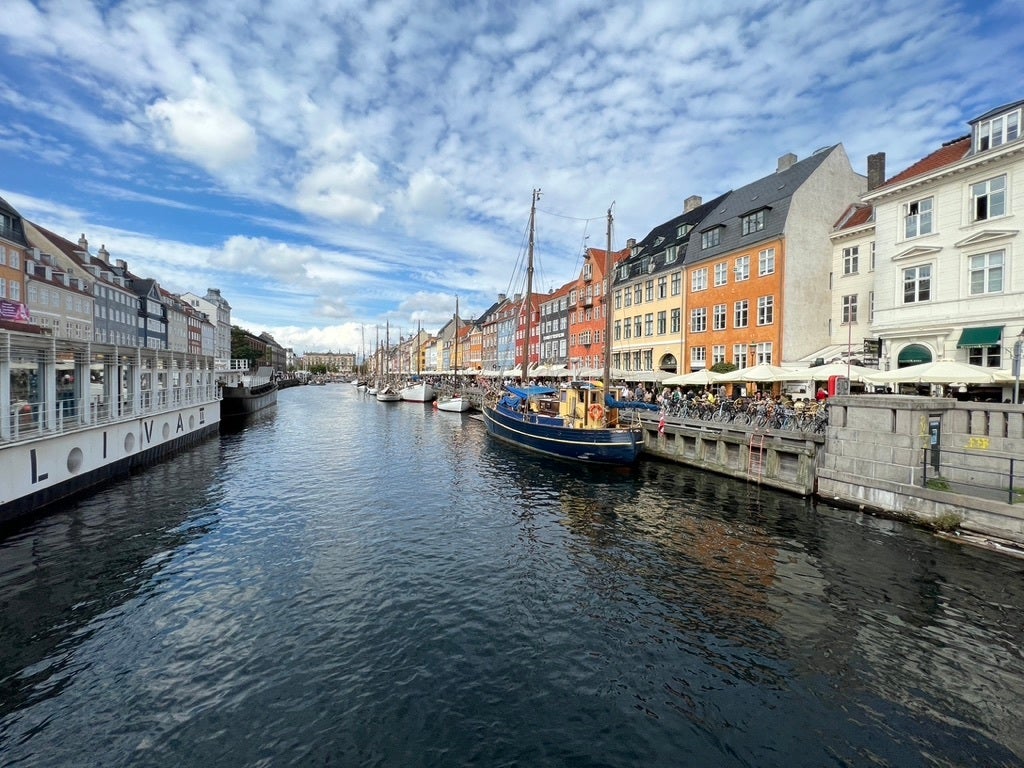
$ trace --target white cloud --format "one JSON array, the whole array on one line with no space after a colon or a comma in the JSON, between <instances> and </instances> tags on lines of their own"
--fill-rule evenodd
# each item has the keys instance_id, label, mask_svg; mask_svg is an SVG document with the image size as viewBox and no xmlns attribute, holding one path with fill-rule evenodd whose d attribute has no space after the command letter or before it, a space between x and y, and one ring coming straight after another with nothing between
<instances>
[{"instance_id":1,"label":"white cloud","mask_svg":"<svg viewBox=\"0 0 1024 768\"><path fill-rule=\"evenodd\" d=\"M210 88L201 81L197 81L194 96L181 99L165 98L154 103L145 111L158 133L158 142L169 151L214 173L225 171L239 164L247 163L255 157L257 149L257 137L252 127L223 103L218 103Z\"/></svg>"}]
</instances>

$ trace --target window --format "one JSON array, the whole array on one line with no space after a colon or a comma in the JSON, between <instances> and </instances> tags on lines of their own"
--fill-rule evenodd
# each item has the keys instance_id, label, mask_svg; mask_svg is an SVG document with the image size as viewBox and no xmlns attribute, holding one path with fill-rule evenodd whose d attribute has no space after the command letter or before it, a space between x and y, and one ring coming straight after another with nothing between
<instances>
[{"instance_id":1,"label":"window","mask_svg":"<svg viewBox=\"0 0 1024 768\"><path fill-rule=\"evenodd\" d=\"M621 321L616 320L614 324L613 335L614 340L618 341L622 339L622 332Z\"/></svg>"},{"instance_id":2,"label":"window","mask_svg":"<svg viewBox=\"0 0 1024 768\"><path fill-rule=\"evenodd\" d=\"M720 241L720 227L716 227L702 233L701 238L701 249L707 249L719 245Z\"/></svg>"},{"instance_id":3,"label":"window","mask_svg":"<svg viewBox=\"0 0 1024 768\"><path fill-rule=\"evenodd\" d=\"M641 351L635 351L633 354L633 364L634 370L642 370L641 365Z\"/></svg>"},{"instance_id":4,"label":"window","mask_svg":"<svg viewBox=\"0 0 1024 768\"><path fill-rule=\"evenodd\" d=\"M874 296L874 291L869 291L868 296L868 301L869 305L868 309L869 313L868 322L871 323L874 321L874 311L875 307Z\"/></svg>"},{"instance_id":5,"label":"window","mask_svg":"<svg viewBox=\"0 0 1024 768\"><path fill-rule=\"evenodd\" d=\"M623 338L628 339L632 338L632 323L628 317L623 323L623 332L624 330Z\"/></svg>"},{"instance_id":6,"label":"window","mask_svg":"<svg viewBox=\"0 0 1024 768\"><path fill-rule=\"evenodd\" d=\"M620 271L620 279L624 280L629 278L630 272L628 263L620 265L619 269Z\"/></svg>"},{"instance_id":7,"label":"window","mask_svg":"<svg viewBox=\"0 0 1024 768\"><path fill-rule=\"evenodd\" d=\"M674 263L678 257L678 246L671 246L666 249L665 254L665 263L668 264Z\"/></svg>"},{"instance_id":8,"label":"window","mask_svg":"<svg viewBox=\"0 0 1024 768\"><path fill-rule=\"evenodd\" d=\"M722 262L715 265L714 270L714 285L717 287L726 285L728 282L728 265L726 262Z\"/></svg>"},{"instance_id":9,"label":"window","mask_svg":"<svg viewBox=\"0 0 1024 768\"><path fill-rule=\"evenodd\" d=\"M775 248L769 248L759 252L758 256L759 262L759 276L764 276L774 274L775 270Z\"/></svg>"},{"instance_id":10,"label":"window","mask_svg":"<svg viewBox=\"0 0 1024 768\"><path fill-rule=\"evenodd\" d=\"M706 363L706 347L692 347L690 351L691 353L691 367L703 367Z\"/></svg>"},{"instance_id":11,"label":"window","mask_svg":"<svg viewBox=\"0 0 1024 768\"><path fill-rule=\"evenodd\" d=\"M979 123L977 130L975 146L976 151L982 151L999 146L1007 142L1015 140L1019 134L1021 113L1019 109L1007 114Z\"/></svg>"},{"instance_id":12,"label":"window","mask_svg":"<svg viewBox=\"0 0 1024 768\"><path fill-rule=\"evenodd\" d=\"M645 287L645 299L648 303L654 300L654 279L646 280Z\"/></svg>"},{"instance_id":13,"label":"window","mask_svg":"<svg viewBox=\"0 0 1024 768\"><path fill-rule=\"evenodd\" d=\"M584 280L591 280L593 275L593 265L589 261L584 265L583 272L583 276Z\"/></svg>"},{"instance_id":14,"label":"window","mask_svg":"<svg viewBox=\"0 0 1024 768\"><path fill-rule=\"evenodd\" d=\"M667 315L666 311L659 311L657 319L657 333L660 335L664 335L667 330Z\"/></svg>"},{"instance_id":15,"label":"window","mask_svg":"<svg viewBox=\"0 0 1024 768\"><path fill-rule=\"evenodd\" d=\"M736 281L742 281L750 279L750 256L746 255L736 259L734 271Z\"/></svg>"},{"instance_id":16,"label":"window","mask_svg":"<svg viewBox=\"0 0 1024 768\"><path fill-rule=\"evenodd\" d=\"M859 269L859 246L851 246L843 249L842 253L843 263L843 275L853 275L858 273Z\"/></svg>"},{"instance_id":17,"label":"window","mask_svg":"<svg viewBox=\"0 0 1024 768\"><path fill-rule=\"evenodd\" d=\"M657 291L657 297L659 300L667 298L668 294L668 284L667 277L663 276L658 278Z\"/></svg>"},{"instance_id":18,"label":"window","mask_svg":"<svg viewBox=\"0 0 1024 768\"><path fill-rule=\"evenodd\" d=\"M649 337L654 334L654 313L647 313L644 318L644 331L645 335Z\"/></svg>"},{"instance_id":19,"label":"window","mask_svg":"<svg viewBox=\"0 0 1024 768\"><path fill-rule=\"evenodd\" d=\"M745 299L734 302L734 328L747 328L749 321L749 301Z\"/></svg>"},{"instance_id":20,"label":"window","mask_svg":"<svg viewBox=\"0 0 1024 768\"><path fill-rule=\"evenodd\" d=\"M0 265L6 265L7 259L7 254L6 247L0 244Z\"/></svg>"},{"instance_id":21,"label":"window","mask_svg":"<svg viewBox=\"0 0 1024 768\"><path fill-rule=\"evenodd\" d=\"M774 296L764 296L758 298L758 317L757 324L761 326L773 324L774 316Z\"/></svg>"},{"instance_id":22,"label":"window","mask_svg":"<svg viewBox=\"0 0 1024 768\"><path fill-rule=\"evenodd\" d=\"M994 346L980 347L972 347L968 348L968 362L973 365L992 367L997 368L1001 367L1001 349L999 345Z\"/></svg>"},{"instance_id":23,"label":"window","mask_svg":"<svg viewBox=\"0 0 1024 768\"><path fill-rule=\"evenodd\" d=\"M876 256L875 241L871 241L869 245L870 260L869 269L870 271L874 271L875 267L875 260Z\"/></svg>"},{"instance_id":24,"label":"window","mask_svg":"<svg viewBox=\"0 0 1024 768\"><path fill-rule=\"evenodd\" d=\"M706 308L700 308L691 310L690 327L690 332L696 333L707 331L707 312Z\"/></svg>"},{"instance_id":25,"label":"window","mask_svg":"<svg viewBox=\"0 0 1024 768\"><path fill-rule=\"evenodd\" d=\"M713 311L713 330L726 330L726 319L727 309L726 304L719 304L714 306Z\"/></svg>"},{"instance_id":26,"label":"window","mask_svg":"<svg viewBox=\"0 0 1024 768\"><path fill-rule=\"evenodd\" d=\"M677 237L680 238L685 237L689 233L692 228L692 224L682 224L677 227Z\"/></svg>"},{"instance_id":27,"label":"window","mask_svg":"<svg viewBox=\"0 0 1024 768\"><path fill-rule=\"evenodd\" d=\"M724 363L726 360L726 349L725 345L716 345L712 347L712 365L715 365L719 363Z\"/></svg>"},{"instance_id":28,"label":"window","mask_svg":"<svg viewBox=\"0 0 1024 768\"><path fill-rule=\"evenodd\" d=\"M842 324L857 323L857 309L858 297L855 293L851 295L844 295L842 298Z\"/></svg>"},{"instance_id":29,"label":"window","mask_svg":"<svg viewBox=\"0 0 1024 768\"><path fill-rule=\"evenodd\" d=\"M633 298L634 304L639 305L641 304L643 300L642 296L643 288L642 284L638 282L634 287L634 294Z\"/></svg>"},{"instance_id":30,"label":"window","mask_svg":"<svg viewBox=\"0 0 1024 768\"><path fill-rule=\"evenodd\" d=\"M629 287L624 290L624 298L623 307L632 307L632 291Z\"/></svg>"},{"instance_id":31,"label":"window","mask_svg":"<svg viewBox=\"0 0 1024 768\"><path fill-rule=\"evenodd\" d=\"M7 280L3 278L0 278L0 298L7 298Z\"/></svg>"},{"instance_id":32,"label":"window","mask_svg":"<svg viewBox=\"0 0 1024 768\"><path fill-rule=\"evenodd\" d=\"M773 361L773 346L772 342L763 342L757 344L755 348L755 356L756 364L760 365L762 364L771 365Z\"/></svg>"},{"instance_id":33,"label":"window","mask_svg":"<svg viewBox=\"0 0 1024 768\"><path fill-rule=\"evenodd\" d=\"M908 239L932 233L932 220L933 198L926 198L921 200L912 202L904 205L905 238Z\"/></svg>"},{"instance_id":34,"label":"window","mask_svg":"<svg viewBox=\"0 0 1024 768\"><path fill-rule=\"evenodd\" d=\"M708 286L708 272L707 268L701 268L693 271L691 275L691 292L706 290Z\"/></svg>"},{"instance_id":35,"label":"window","mask_svg":"<svg viewBox=\"0 0 1024 768\"><path fill-rule=\"evenodd\" d=\"M922 265L914 267L910 267L903 270L903 303L916 303L930 300L931 265Z\"/></svg>"},{"instance_id":36,"label":"window","mask_svg":"<svg viewBox=\"0 0 1024 768\"><path fill-rule=\"evenodd\" d=\"M749 353L748 345L744 344L738 344L733 346L733 356L732 363L741 369L748 367L749 357L748 359Z\"/></svg>"},{"instance_id":37,"label":"window","mask_svg":"<svg viewBox=\"0 0 1024 768\"><path fill-rule=\"evenodd\" d=\"M741 218L741 228L743 236L763 230L765 226L765 208L753 213L746 215Z\"/></svg>"},{"instance_id":38,"label":"window","mask_svg":"<svg viewBox=\"0 0 1024 768\"><path fill-rule=\"evenodd\" d=\"M672 309L670 317L670 333L675 334L679 334L681 330L681 309Z\"/></svg>"},{"instance_id":39,"label":"window","mask_svg":"<svg viewBox=\"0 0 1024 768\"><path fill-rule=\"evenodd\" d=\"M969 257L970 295L977 295L1003 292L1003 275L1004 251L1001 250Z\"/></svg>"},{"instance_id":40,"label":"window","mask_svg":"<svg viewBox=\"0 0 1024 768\"><path fill-rule=\"evenodd\" d=\"M1006 175L998 177L974 184L970 186L972 221L981 221L1005 215Z\"/></svg>"},{"instance_id":41,"label":"window","mask_svg":"<svg viewBox=\"0 0 1024 768\"><path fill-rule=\"evenodd\" d=\"M681 292L681 272L674 272L671 276L671 296L679 296Z\"/></svg>"}]
</instances>

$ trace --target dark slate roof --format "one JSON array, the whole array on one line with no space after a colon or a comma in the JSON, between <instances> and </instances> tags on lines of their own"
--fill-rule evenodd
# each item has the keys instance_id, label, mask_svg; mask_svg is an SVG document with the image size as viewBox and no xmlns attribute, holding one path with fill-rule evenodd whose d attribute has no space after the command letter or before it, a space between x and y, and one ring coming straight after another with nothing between
<instances>
[{"instance_id":1,"label":"dark slate roof","mask_svg":"<svg viewBox=\"0 0 1024 768\"><path fill-rule=\"evenodd\" d=\"M0 224L0 235L9 240L27 248L29 246L25 236L21 216L7 201L0 197L0 211L8 215L12 221L12 227L6 227Z\"/></svg>"},{"instance_id":2,"label":"dark slate roof","mask_svg":"<svg viewBox=\"0 0 1024 768\"><path fill-rule=\"evenodd\" d=\"M991 110L980 116L967 122L972 126L980 122L997 116L1003 113L1011 111L1024 105L1024 100L1022 100L1001 106Z\"/></svg>"},{"instance_id":3,"label":"dark slate roof","mask_svg":"<svg viewBox=\"0 0 1024 768\"><path fill-rule=\"evenodd\" d=\"M700 223L694 235L694 245L687 260L692 263L714 258L766 241L780 237L784 233L792 196L837 148L837 144L820 150L780 172L775 172L732 192L723 204ZM765 228L747 236L741 235L741 216L766 208ZM715 227L721 228L719 245L706 249L700 249L700 235Z\"/></svg>"},{"instance_id":4,"label":"dark slate roof","mask_svg":"<svg viewBox=\"0 0 1024 768\"><path fill-rule=\"evenodd\" d=\"M613 266L613 283L624 282L642 274L656 273L666 267L675 268L685 262L689 241L693 233L697 231L703 219L723 204L730 193L726 193L716 198L655 227L640 241L636 244L636 256L627 251L623 259L617 260ZM676 260L666 265L665 260L665 250L676 245L679 249ZM630 278L622 278L618 267L625 262L630 263ZM692 229L682 236L678 234L680 227L688 223ZM653 270L649 266L653 260Z\"/></svg>"}]
</instances>

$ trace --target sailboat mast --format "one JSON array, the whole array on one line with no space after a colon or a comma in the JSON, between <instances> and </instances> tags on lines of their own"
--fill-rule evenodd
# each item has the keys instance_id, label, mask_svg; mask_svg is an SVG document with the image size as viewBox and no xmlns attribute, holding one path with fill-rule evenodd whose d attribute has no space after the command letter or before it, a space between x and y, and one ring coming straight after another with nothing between
<instances>
[{"instance_id":1,"label":"sailboat mast","mask_svg":"<svg viewBox=\"0 0 1024 768\"><path fill-rule=\"evenodd\" d=\"M610 379L611 340L612 318L611 293L613 260L611 244L612 234L612 207L610 206L607 213L607 245L604 274L605 278L605 288L603 305L605 313L605 324L604 341L603 390L606 397L609 393Z\"/></svg>"},{"instance_id":2,"label":"sailboat mast","mask_svg":"<svg viewBox=\"0 0 1024 768\"><path fill-rule=\"evenodd\" d=\"M525 386L528 381L529 351L531 330L532 283L534 268L534 239L536 203L541 193L541 189L533 189L529 225L527 276L525 303L526 320L525 325L524 352L521 376L522 382Z\"/></svg>"},{"instance_id":3,"label":"sailboat mast","mask_svg":"<svg viewBox=\"0 0 1024 768\"><path fill-rule=\"evenodd\" d=\"M452 363L452 365L457 383L458 371L458 346L459 324L459 307L458 296L456 295L455 313L453 319L455 331L454 340L454 349Z\"/></svg>"}]
</instances>

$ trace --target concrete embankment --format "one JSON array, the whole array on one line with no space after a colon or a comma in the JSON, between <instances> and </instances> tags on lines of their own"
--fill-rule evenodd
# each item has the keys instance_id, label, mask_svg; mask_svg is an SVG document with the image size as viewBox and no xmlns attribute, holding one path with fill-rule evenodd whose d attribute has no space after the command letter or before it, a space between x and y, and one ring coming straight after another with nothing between
<instances>
[{"instance_id":1,"label":"concrete embankment","mask_svg":"<svg viewBox=\"0 0 1024 768\"><path fill-rule=\"evenodd\" d=\"M789 492L945 530L1024 545L1024 410L1020 406L895 395L860 395L833 398L830 405L830 424L824 436L796 434L780 430L758 431L751 427L667 420L661 432L658 419L645 419L645 450L649 455L760 483Z\"/></svg>"}]
</instances>

